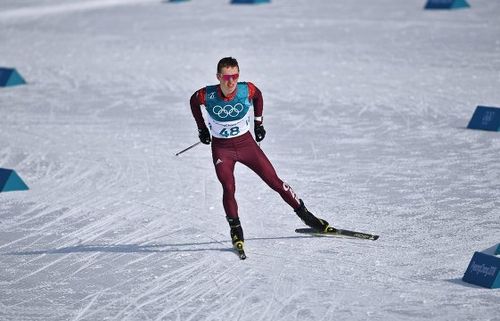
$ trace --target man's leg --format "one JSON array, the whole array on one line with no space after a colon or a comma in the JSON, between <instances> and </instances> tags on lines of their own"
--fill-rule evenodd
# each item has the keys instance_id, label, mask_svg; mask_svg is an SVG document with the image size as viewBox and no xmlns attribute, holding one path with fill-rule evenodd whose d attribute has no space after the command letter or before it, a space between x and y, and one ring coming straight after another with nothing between
<instances>
[{"instance_id":1,"label":"man's leg","mask_svg":"<svg viewBox=\"0 0 500 321\"><path fill-rule=\"evenodd\" d=\"M235 161L229 158L218 157L214 157L214 162L216 174L222 186L223 190L223 204L225 212L227 217L236 218L238 217L238 208L237 203L235 197L235 182L234 173Z\"/></svg>"},{"instance_id":2,"label":"man's leg","mask_svg":"<svg viewBox=\"0 0 500 321\"><path fill-rule=\"evenodd\" d=\"M232 243L236 248L239 243L243 244L244 239L243 232L238 215L238 208L235 196L235 183L234 174L235 160L232 154L234 152L230 150L225 150L216 146L212 145L212 153L216 174L223 188L223 204L226 215L226 218L230 227L230 234Z\"/></svg>"},{"instance_id":3,"label":"man's leg","mask_svg":"<svg viewBox=\"0 0 500 321\"><path fill-rule=\"evenodd\" d=\"M240 156L239 161L251 169L270 187L275 191L278 192L285 202L289 204L294 209L300 208L300 201L299 199L291 187L280 179L270 161L253 139L248 142L248 145L245 149L241 149L239 155Z\"/></svg>"},{"instance_id":4,"label":"man's leg","mask_svg":"<svg viewBox=\"0 0 500 321\"><path fill-rule=\"evenodd\" d=\"M279 193L282 198L291 206L302 221L307 225L317 230L324 231L328 228L329 224L328 222L313 215L305 206L302 200L298 198L292 188L278 177L274 168L268 158L252 138L252 141L242 154L239 160L251 169L262 178L264 182L274 190Z\"/></svg>"}]
</instances>

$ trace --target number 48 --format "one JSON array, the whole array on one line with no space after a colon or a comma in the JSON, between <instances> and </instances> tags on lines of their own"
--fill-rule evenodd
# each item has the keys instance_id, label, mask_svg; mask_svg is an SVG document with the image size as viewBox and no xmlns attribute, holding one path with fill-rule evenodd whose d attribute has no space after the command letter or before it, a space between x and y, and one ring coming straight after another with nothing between
<instances>
[{"instance_id":1,"label":"number 48","mask_svg":"<svg viewBox=\"0 0 500 321\"><path fill-rule=\"evenodd\" d=\"M240 131L239 127L233 127L229 129L223 128L219 133L221 136L226 137L234 136L238 135Z\"/></svg>"}]
</instances>

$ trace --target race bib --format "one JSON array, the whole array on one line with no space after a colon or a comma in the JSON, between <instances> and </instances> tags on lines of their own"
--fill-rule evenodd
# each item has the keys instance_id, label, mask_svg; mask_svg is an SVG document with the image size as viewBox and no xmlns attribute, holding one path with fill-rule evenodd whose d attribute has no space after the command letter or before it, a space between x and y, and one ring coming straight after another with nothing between
<instances>
[{"instance_id":1,"label":"race bib","mask_svg":"<svg viewBox=\"0 0 500 321\"><path fill-rule=\"evenodd\" d=\"M250 112L245 117L239 120L226 122L221 122L217 121L210 117L208 121L211 133L214 137L223 138L231 138L240 136L249 131L250 127Z\"/></svg>"},{"instance_id":2,"label":"race bib","mask_svg":"<svg viewBox=\"0 0 500 321\"><path fill-rule=\"evenodd\" d=\"M248 97L248 87L246 83L238 83L235 97L230 100L225 100L218 96L217 86L210 86L206 87L206 101L205 105L208 116L208 121L211 132L214 137L221 138L231 138L240 136L250 130L250 112L252 105Z\"/></svg>"}]
</instances>

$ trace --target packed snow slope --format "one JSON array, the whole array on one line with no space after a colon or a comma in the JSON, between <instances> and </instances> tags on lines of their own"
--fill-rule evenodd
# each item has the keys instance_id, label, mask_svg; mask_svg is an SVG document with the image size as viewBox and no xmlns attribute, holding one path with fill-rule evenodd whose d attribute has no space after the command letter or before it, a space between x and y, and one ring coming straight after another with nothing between
<instances>
[{"instance_id":1,"label":"packed snow slope","mask_svg":"<svg viewBox=\"0 0 500 321\"><path fill-rule=\"evenodd\" d=\"M461 279L474 252L500 243L500 133L465 129L476 105L500 106L500 2L485 0L470 0L471 8L448 11L427 11L422 0L277 0L261 5L230 5L228 0L194 0L178 3L144 0L1 0L0 5L0 66L16 68L29 84L0 89L0 167L15 169L31 190L0 194L0 320L286 320L499 320L500 292L464 283ZM235 56L240 62L241 80L254 82L263 91L266 138L261 145L281 177L289 183L312 211L337 227L381 234L379 241L308 237L293 232L303 225L282 199L242 164L236 167L237 197L246 238L247 260L241 261L232 251L221 201L222 190L214 172L209 146L200 145L176 158L175 153L199 140L187 100L195 90L215 82L216 64L223 56Z\"/></svg>"}]
</instances>

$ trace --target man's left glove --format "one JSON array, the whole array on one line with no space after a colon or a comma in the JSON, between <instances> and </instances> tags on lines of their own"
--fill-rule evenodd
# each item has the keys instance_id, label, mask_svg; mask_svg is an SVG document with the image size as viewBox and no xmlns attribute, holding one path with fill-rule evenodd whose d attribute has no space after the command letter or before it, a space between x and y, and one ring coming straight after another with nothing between
<instances>
[{"instance_id":1,"label":"man's left glove","mask_svg":"<svg viewBox=\"0 0 500 321\"><path fill-rule=\"evenodd\" d=\"M204 127L206 128L198 129L199 135L198 134L200 141L204 144L210 144L211 140L211 136L209 131L208 128Z\"/></svg>"},{"instance_id":2,"label":"man's left glove","mask_svg":"<svg viewBox=\"0 0 500 321\"><path fill-rule=\"evenodd\" d=\"M254 134L255 132L255 138L257 142L258 142L262 141L265 137L266 133L266 131L263 126L264 125L260 124L255 123Z\"/></svg>"}]
</instances>

